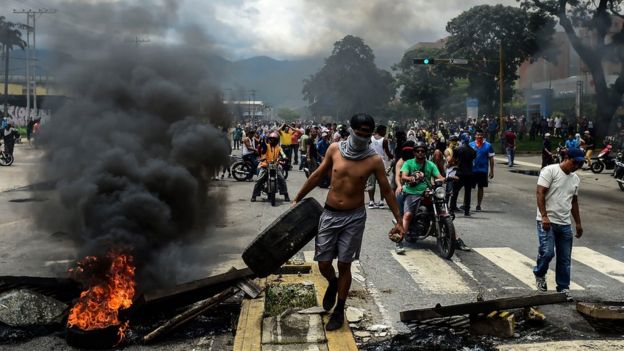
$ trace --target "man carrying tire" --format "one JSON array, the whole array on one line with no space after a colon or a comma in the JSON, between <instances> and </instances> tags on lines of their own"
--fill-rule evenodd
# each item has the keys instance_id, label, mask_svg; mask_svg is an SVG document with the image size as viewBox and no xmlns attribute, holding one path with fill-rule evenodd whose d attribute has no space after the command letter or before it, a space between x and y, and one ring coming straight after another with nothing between
<instances>
[{"instance_id":1,"label":"man carrying tire","mask_svg":"<svg viewBox=\"0 0 624 351\"><path fill-rule=\"evenodd\" d=\"M375 126L374 120L369 114L357 114L352 117L350 124L353 132L346 141L337 142L330 145L320 166L311 174L293 201L293 205L300 201L323 180L326 175L331 172L331 186L326 199L325 208L320 218L318 233L315 239L315 261L318 261L320 272L330 282L323 299L323 308L328 311L336 306L325 329L329 331L336 330L344 325L344 308L351 282L351 263L359 258L366 217L366 211L364 205L364 190L368 177L373 173L376 177L382 193L392 211L397 223L391 232L402 239L404 232L398 206L387 179L383 162L380 156L369 146ZM338 278L332 265L332 261L338 258ZM336 294L339 300L336 304Z\"/></svg>"}]
</instances>

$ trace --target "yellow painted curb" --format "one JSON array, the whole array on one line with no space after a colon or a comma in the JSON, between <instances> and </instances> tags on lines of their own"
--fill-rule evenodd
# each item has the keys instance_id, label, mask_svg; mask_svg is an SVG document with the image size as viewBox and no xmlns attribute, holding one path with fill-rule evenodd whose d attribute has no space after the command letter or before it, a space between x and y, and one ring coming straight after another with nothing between
<instances>
[{"instance_id":1,"label":"yellow painted curb","mask_svg":"<svg viewBox=\"0 0 624 351\"><path fill-rule=\"evenodd\" d=\"M264 296L253 300L244 298L241 308L233 349L235 351L258 351L262 349L261 339L262 331L262 323L264 311ZM267 284L273 281L278 281L282 284L300 284L306 281L312 282L315 287L316 296L318 305L320 305L327 287L327 281L320 273L316 264L308 264L301 266L296 266L299 268L310 267L310 274L285 274L280 277L272 275L262 282ZM327 346L329 351L356 351L358 350L355 340L346 320L343 327L335 331L325 333L327 341ZM329 315L323 315L323 326L329 321Z\"/></svg>"},{"instance_id":2,"label":"yellow painted curb","mask_svg":"<svg viewBox=\"0 0 624 351\"><path fill-rule=\"evenodd\" d=\"M260 297L256 299L245 299L242 303L235 337L233 351L257 351L262 349L261 340L262 322L264 310L264 297Z\"/></svg>"}]
</instances>

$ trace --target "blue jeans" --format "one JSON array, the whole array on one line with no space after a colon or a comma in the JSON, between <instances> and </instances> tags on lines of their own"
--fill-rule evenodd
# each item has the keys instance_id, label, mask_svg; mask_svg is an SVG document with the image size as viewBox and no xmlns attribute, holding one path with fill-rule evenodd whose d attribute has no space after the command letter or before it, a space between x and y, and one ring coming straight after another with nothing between
<instances>
[{"instance_id":1,"label":"blue jeans","mask_svg":"<svg viewBox=\"0 0 624 351\"><path fill-rule=\"evenodd\" d=\"M556 270L555 278L557 285L556 290L560 291L564 289L569 289L571 270L571 256L573 241L573 235L571 225L563 225L551 223L551 228L547 233L543 230L541 221L537 221L536 225L539 242L539 246L537 260L537 264L532 271L536 277L544 277L548 270L550 262L555 256L556 249Z\"/></svg>"},{"instance_id":2,"label":"blue jeans","mask_svg":"<svg viewBox=\"0 0 624 351\"><path fill-rule=\"evenodd\" d=\"M404 207L405 193L401 192L400 193L399 195L396 195L396 199L398 203L401 217L404 215Z\"/></svg>"},{"instance_id":3,"label":"blue jeans","mask_svg":"<svg viewBox=\"0 0 624 351\"><path fill-rule=\"evenodd\" d=\"M515 151L514 148L507 147L506 150L508 161L508 166L512 167L514 164Z\"/></svg>"}]
</instances>

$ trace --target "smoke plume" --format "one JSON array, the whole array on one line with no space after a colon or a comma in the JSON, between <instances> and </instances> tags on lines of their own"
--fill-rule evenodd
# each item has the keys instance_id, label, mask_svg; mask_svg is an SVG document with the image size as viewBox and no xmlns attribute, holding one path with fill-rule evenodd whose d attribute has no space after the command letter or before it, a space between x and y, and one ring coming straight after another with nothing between
<instances>
[{"instance_id":1,"label":"smoke plume","mask_svg":"<svg viewBox=\"0 0 624 351\"><path fill-rule=\"evenodd\" d=\"M112 249L130 251L135 256L139 277L144 287L175 281L177 261L184 259L183 243L209 236L208 224L224 210L218 204L220 194L210 187L210 179L220 167L228 162L229 145L221 128L229 125L228 117L214 83L218 76L208 63L209 51L185 44L161 45L153 43L139 47L100 36L94 37L90 31L84 34L60 32L54 39L55 47L73 55L71 62L58 62L56 77L69 99L40 130L39 146L45 150L45 160L38 171L55 180L58 199L49 203L37 217L39 226L49 231L66 230L79 249L78 255L101 255ZM106 12L108 17L86 16L93 19L93 28L104 28L97 18L105 18L105 24L116 23L115 33L122 33L124 23L130 23L133 31L145 24L145 29L163 32L175 24L175 1L165 1L161 7L133 7L132 12L121 14L126 7L115 8L113 3L95 5L75 4L74 13ZM159 22L154 20L164 8L168 14L167 20ZM193 32L192 43L201 39ZM159 265L172 266L160 270Z\"/></svg>"}]
</instances>

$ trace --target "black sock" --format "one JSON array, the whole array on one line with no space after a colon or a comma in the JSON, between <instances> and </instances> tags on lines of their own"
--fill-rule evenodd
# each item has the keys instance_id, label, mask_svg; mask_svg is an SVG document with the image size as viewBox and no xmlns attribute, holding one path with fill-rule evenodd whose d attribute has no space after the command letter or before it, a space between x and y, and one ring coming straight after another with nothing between
<instances>
[{"instance_id":1,"label":"black sock","mask_svg":"<svg viewBox=\"0 0 624 351\"><path fill-rule=\"evenodd\" d=\"M332 309L334 306L336 302L336 296L338 288L338 279L339 278L335 277L333 279L329 280L329 283L323 299L323 306L324 310L328 311Z\"/></svg>"}]
</instances>

